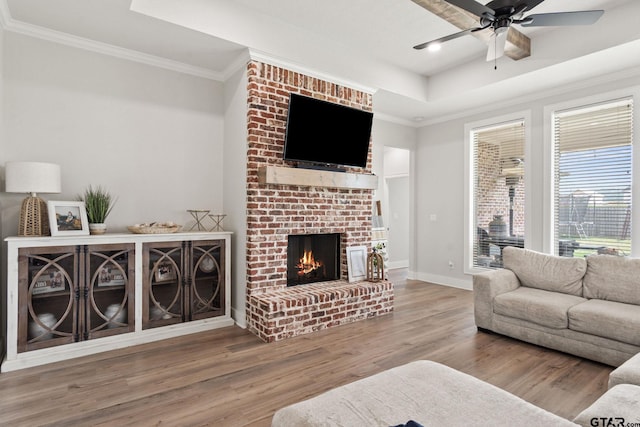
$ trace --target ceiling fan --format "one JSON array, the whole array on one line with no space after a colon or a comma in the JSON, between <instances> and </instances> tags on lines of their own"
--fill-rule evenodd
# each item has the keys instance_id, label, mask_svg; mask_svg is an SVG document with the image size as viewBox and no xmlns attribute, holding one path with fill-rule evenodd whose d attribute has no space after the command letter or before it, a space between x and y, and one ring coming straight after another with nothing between
<instances>
[{"instance_id":1,"label":"ceiling fan","mask_svg":"<svg viewBox=\"0 0 640 427\"><path fill-rule=\"evenodd\" d=\"M604 10L594 10L535 14L523 16L545 0L493 0L485 5L473 0L446 0L446 2L462 9L478 17L479 22L477 27L471 28L427 42L416 45L413 49L423 49L479 31L489 28L492 30L487 57L487 61L495 60L503 55L508 31L512 24L517 24L525 27L550 26L587 25L595 23L603 14Z\"/></svg>"}]
</instances>

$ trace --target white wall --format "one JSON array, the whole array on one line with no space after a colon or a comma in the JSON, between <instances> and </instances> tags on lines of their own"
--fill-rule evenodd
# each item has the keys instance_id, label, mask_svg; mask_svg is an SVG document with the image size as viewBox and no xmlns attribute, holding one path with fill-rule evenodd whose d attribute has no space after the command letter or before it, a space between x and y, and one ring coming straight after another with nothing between
<instances>
[{"instance_id":1,"label":"white wall","mask_svg":"<svg viewBox=\"0 0 640 427\"><path fill-rule=\"evenodd\" d=\"M408 189L408 231L402 231L402 239L395 241L395 245L399 250L394 252L391 266L404 266L408 263L411 278L416 264L415 221L415 183L414 176L415 164L414 159L418 134L418 130L413 127L396 123L382 119L374 118L372 135L373 145L373 172L379 177L378 188L374 193L373 200L380 200L382 204L383 218L388 226L392 212L389 208L389 197L385 183L385 176L389 175L408 174L409 178ZM407 152L409 165L406 164L407 158L397 162L385 156L385 147L401 148ZM391 250L388 256L392 257Z\"/></svg>"},{"instance_id":2,"label":"white wall","mask_svg":"<svg viewBox=\"0 0 640 427\"><path fill-rule=\"evenodd\" d=\"M410 209L410 178L407 174L406 176L400 176L386 177L385 182L387 191L388 213L384 218L388 233L387 251L389 268L409 268L411 234L410 223L411 212Z\"/></svg>"},{"instance_id":3,"label":"white wall","mask_svg":"<svg viewBox=\"0 0 640 427\"><path fill-rule=\"evenodd\" d=\"M405 177L410 174L411 160L411 151L407 149L385 146L384 155L384 178L401 177Z\"/></svg>"},{"instance_id":4,"label":"white wall","mask_svg":"<svg viewBox=\"0 0 640 427\"><path fill-rule=\"evenodd\" d=\"M215 213L223 210L222 150L224 125L223 106L223 84L216 82L24 36L16 33L6 33L4 48L4 138L1 142L2 164L9 160L28 160L60 163L62 172L62 194L42 195L48 200L72 200L89 185L102 185L118 197L114 210L106 221L110 232L125 231L127 226L135 223L170 220L188 226L191 218L186 209L210 209ZM19 208L23 195L1 193L3 236L16 234Z\"/></svg>"},{"instance_id":5,"label":"white wall","mask_svg":"<svg viewBox=\"0 0 640 427\"><path fill-rule=\"evenodd\" d=\"M4 113L4 102L1 101L4 99L4 38L5 32L0 26L0 147L4 147L5 136ZM0 245L0 266L1 270L0 279L0 307L3 307L2 312L5 312L6 302L6 272L7 268L6 251L6 246L3 242ZM1 327L0 337L4 337L6 332L6 316L0 316L0 329ZM3 229L3 222L1 217L1 213L4 209L4 201L0 197L0 236L4 236ZM0 356L4 354L4 339L0 339ZM0 183L0 188L4 189L4 174L1 174ZM0 162L4 163L4 152L0 149Z\"/></svg>"},{"instance_id":6,"label":"white wall","mask_svg":"<svg viewBox=\"0 0 640 427\"><path fill-rule=\"evenodd\" d=\"M423 127L419 131L416 153L416 186L419 190L419 195L416 199L416 218L417 252L416 278L427 281L471 289L471 276L463 274L464 248L466 243L464 239L464 128L465 124L488 119L517 111L529 111L531 115L531 155L527 162L527 180L531 186L531 198L527 202L530 215L527 227L527 247L536 250L543 250L544 198L545 173L542 169L545 137L544 120L544 110L545 106L624 89L631 93L640 82L640 70L630 70L617 75L611 75L589 82L577 82L574 89L563 87L541 99L533 99L502 109L491 109L462 118ZM635 188L640 187L640 179L635 177ZM449 268L449 261L454 262L454 268Z\"/></svg>"},{"instance_id":7,"label":"white wall","mask_svg":"<svg viewBox=\"0 0 640 427\"><path fill-rule=\"evenodd\" d=\"M224 171L224 199L225 212L228 216L224 220L225 230L233 231L231 257L232 255L232 315L239 326L246 327L246 260L247 196L246 189L247 167L247 74L245 66L225 82L225 94Z\"/></svg>"}]
</instances>

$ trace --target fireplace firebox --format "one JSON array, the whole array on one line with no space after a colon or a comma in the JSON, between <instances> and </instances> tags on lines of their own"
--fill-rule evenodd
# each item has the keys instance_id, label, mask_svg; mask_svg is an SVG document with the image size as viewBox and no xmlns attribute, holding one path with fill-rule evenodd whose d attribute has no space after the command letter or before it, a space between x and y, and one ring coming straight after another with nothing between
<instances>
[{"instance_id":1,"label":"fireplace firebox","mask_svg":"<svg viewBox=\"0 0 640 427\"><path fill-rule=\"evenodd\" d=\"M336 280L340 278L340 233L333 233L329 234L320 234L288 235L287 262L287 286L293 286L325 281Z\"/></svg>"}]
</instances>

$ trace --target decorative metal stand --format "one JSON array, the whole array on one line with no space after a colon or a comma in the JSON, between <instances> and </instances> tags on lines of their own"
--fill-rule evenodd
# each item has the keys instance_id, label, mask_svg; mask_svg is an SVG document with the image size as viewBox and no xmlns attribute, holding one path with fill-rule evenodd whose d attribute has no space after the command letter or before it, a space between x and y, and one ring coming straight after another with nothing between
<instances>
[{"instance_id":1,"label":"decorative metal stand","mask_svg":"<svg viewBox=\"0 0 640 427\"><path fill-rule=\"evenodd\" d=\"M208 217L211 219L214 224L212 228L208 231L224 231L223 229L222 222L226 216L226 214L208 214Z\"/></svg>"},{"instance_id":2,"label":"decorative metal stand","mask_svg":"<svg viewBox=\"0 0 640 427\"><path fill-rule=\"evenodd\" d=\"M188 230L190 231L196 229L199 231L207 231L207 230L203 223L210 211L211 210L187 210L192 216L195 220L195 224Z\"/></svg>"}]
</instances>

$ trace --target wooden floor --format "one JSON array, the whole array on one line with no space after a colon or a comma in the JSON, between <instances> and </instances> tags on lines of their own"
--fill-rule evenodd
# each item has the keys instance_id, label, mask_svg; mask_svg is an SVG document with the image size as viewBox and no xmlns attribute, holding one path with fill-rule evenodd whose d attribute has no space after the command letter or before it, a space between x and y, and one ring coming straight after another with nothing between
<instances>
[{"instance_id":1,"label":"wooden floor","mask_svg":"<svg viewBox=\"0 0 640 427\"><path fill-rule=\"evenodd\" d=\"M605 391L610 367L496 335L476 331L473 319L472 292L410 280L395 271L396 296L395 312L390 315L354 323L270 344L263 343L250 333L237 327L202 333L25 370L0 374L0 425L21 426L51 425L68 426L141 426L150 425L181 426L202 425L225 426L269 426L274 410L338 386L414 360L425 359L437 361L496 385L562 417L571 418L588 406Z\"/></svg>"}]
</instances>

